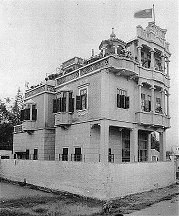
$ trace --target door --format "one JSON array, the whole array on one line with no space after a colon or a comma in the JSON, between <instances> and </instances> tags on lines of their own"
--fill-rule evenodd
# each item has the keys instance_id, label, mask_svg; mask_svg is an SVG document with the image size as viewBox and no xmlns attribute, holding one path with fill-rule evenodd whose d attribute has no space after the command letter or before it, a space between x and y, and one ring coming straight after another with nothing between
<instances>
[{"instance_id":1,"label":"door","mask_svg":"<svg viewBox=\"0 0 179 216\"><path fill-rule=\"evenodd\" d=\"M81 161L82 159L81 148L75 148L74 162L75 161Z\"/></svg>"}]
</instances>

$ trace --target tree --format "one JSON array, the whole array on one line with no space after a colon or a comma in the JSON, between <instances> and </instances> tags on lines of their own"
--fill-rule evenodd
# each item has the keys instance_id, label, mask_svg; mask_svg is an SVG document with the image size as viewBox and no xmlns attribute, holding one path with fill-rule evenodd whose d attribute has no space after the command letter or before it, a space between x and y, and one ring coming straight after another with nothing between
<instances>
[{"instance_id":1,"label":"tree","mask_svg":"<svg viewBox=\"0 0 179 216\"><path fill-rule=\"evenodd\" d=\"M15 95L15 101L13 105L13 106L8 107L7 105L10 104L11 100L9 98L5 98L6 103L1 100L0 101L0 150L12 150L13 148L13 134L14 126L21 123L20 118L20 112L22 108L23 104L23 96L21 91L19 87L16 97Z\"/></svg>"},{"instance_id":2,"label":"tree","mask_svg":"<svg viewBox=\"0 0 179 216\"><path fill-rule=\"evenodd\" d=\"M12 106L13 121L13 125L16 125L21 123L20 118L20 112L23 106L23 95L19 87L18 90L18 91L15 97L15 101L13 107Z\"/></svg>"}]
</instances>

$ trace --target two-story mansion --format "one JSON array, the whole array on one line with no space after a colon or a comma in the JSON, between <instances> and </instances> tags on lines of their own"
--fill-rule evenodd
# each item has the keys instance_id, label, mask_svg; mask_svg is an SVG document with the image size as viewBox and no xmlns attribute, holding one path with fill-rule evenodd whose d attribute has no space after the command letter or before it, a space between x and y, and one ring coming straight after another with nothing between
<instances>
[{"instance_id":1,"label":"two-story mansion","mask_svg":"<svg viewBox=\"0 0 179 216\"><path fill-rule=\"evenodd\" d=\"M151 161L151 133L155 131L159 133L160 141L160 160L166 161L166 129L170 127L169 102L169 89L170 85L169 70L169 56L170 58L169 45L165 38L166 30L156 26L154 22L149 22L148 26L144 30L141 26L137 26L137 36L128 42L118 39L112 30L110 38L102 41L99 47L100 52L98 56L92 55L87 61L81 58L75 57L63 63L57 73L49 75L41 84L27 89L25 95L24 108L21 113L22 124L14 127L14 137L13 150L16 158L27 159L94 162L112 163L135 162Z\"/></svg>"}]
</instances>

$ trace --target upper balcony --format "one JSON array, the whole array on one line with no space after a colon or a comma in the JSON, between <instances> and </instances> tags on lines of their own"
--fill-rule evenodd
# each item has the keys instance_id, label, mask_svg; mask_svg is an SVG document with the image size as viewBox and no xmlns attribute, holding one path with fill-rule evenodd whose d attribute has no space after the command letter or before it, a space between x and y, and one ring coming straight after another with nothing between
<instances>
[{"instance_id":1,"label":"upper balcony","mask_svg":"<svg viewBox=\"0 0 179 216\"><path fill-rule=\"evenodd\" d=\"M33 132L33 131L37 130L37 125L36 121L27 120L29 121L25 121L20 125L18 125L14 126L14 133L29 132Z\"/></svg>"},{"instance_id":2,"label":"upper balcony","mask_svg":"<svg viewBox=\"0 0 179 216\"><path fill-rule=\"evenodd\" d=\"M164 115L164 114L149 112L137 112L136 115L136 119L138 123L144 125L148 126L161 127L169 128L170 126L170 119L169 117Z\"/></svg>"},{"instance_id":3,"label":"upper balcony","mask_svg":"<svg viewBox=\"0 0 179 216\"><path fill-rule=\"evenodd\" d=\"M61 113L56 113L55 116L55 126L70 126L72 123L72 114L68 112L59 112Z\"/></svg>"},{"instance_id":4,"label":"upper balcony","mask_svg":"<svg viewBox=\"0 0 179 216\"><path fill-rule=\"evenodd\" d=\"M55 85L55 81L53 80L47 80L40 84L35 86L32 86L26 90L25 94L25 98L28 98L41 93L46 92L55 92L55 88L54 90ZM55 77L54 78L55 80Z\"/></svg>"},{"instance_id":5,"label":"upper balcony","mask_svg":"<svg viewBox=\"0 0 179 216\"><path fill-rule=\"evenodd\" d=\"M92 58L91 62L84 66L79 69L75 70L70 73L63 75L63 76L56 79L57 81L57 86L73 81L87 75L91 74L100 70L104 68L109 68L111 72L117 73L124 76L131 76L136 75L137 77L139 73L138 62L137 62L132 59L132 57L114 55L110 55L102 58L94 58L94 61Z\"/></svg>"}]
</instances>

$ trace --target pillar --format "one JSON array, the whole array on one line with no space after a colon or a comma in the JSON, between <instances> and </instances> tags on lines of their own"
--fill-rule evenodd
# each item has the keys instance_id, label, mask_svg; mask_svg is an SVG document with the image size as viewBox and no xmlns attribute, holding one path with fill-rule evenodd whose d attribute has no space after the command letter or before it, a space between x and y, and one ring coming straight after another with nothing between
<instances>
[{"instance_id":1,"label":"pillar","mask_svg":"<svg viewBox=\"0 0 179 216\"><path fill-rule=\"evenodd\" d=\"M154 112L155 110L155 104L154 91L155 89L153 85L150 89L151 89L151 111Z\"/></svg>"},{"instance_id":2,"label":"pillar","mask_svg":"<svg viewBox=\"0 0 179 216\"><path fill-rule=\"evenodd\" d=\"M151 54L151 62L150 67L153 71L154 69L155 60L154 57L154 50L152 49L150 50Z\"/></svg>"},{"instance_id":3,"label":"pillar","mask_svg":"<svg viewBox=\"0 0 179 216\"><path fill-rule=\"evenodd\" d=\"M117 45L113 46L115 47L115 55L117 55Z\"/></svg>"},{"instance_id":4,"label":"pillar","mask_svg":"<svg viewBox=\"0 0 179 216\"><path fill-rule=\"evenodd\" d=\"M163 88L161 91L161 100L162 112L164 115L165 111L165 93Z\"/></svg>"},{"instance_id":5,"label":"pillar","mask_svg":"<svg viewBox=\"0 0 179 216\"><path fill-rule=\"evenodd\" d=\"M167 91L167 116L169 117L170 116L169 107L169 93Z\"/></svg>"},{"instance_id":6,"label":"pillar","mask_svg":"<svg viewBox=\"0 0 179 216\"><path fill-rule=\"evenodd\" d=\"M144 84L140 83L138 84L139 88L139 92L138 90L139 94L138 96L139 98L139 112L141 112L141 89L143 85Z\"/></svg>"},{"instance_id":7,"label":"pillar","mask_svg":"<svg viewBox=\"0 0 179 216\"><path fill-rule=\"evenodd\" d=\"M165 57L162 53L161 58L161 64L163 72L164 74L165 72Z\"/></svg>"},{"instance_id":8,"label":"pillar","mask_svg":"<svg viewBox=\"0 0 179 216\"><path fill-rule=\"evenodd\" d=\"M135 127L131 130L130 135L130 162L138 162L138 131L137 127Z\"/></svg>"},{"instance_id":9,"label":"pillar","mask_svg":"<svg viewBox=\"0 0 179 216\"><path fill-rule=\"evenodd\" d=\"M160 146L160 156L159 157L160 161L166 161L166 131L162 131L164 132L160 132L159 138Z\"/></svg>"},{"instance_id":10,"label":"pillar","mask_svg":"<svg viewBox=\"0 0 179 216\"><path fill-rule=\"evenodd\" d=\"M149 133L148 136L148 141L147 145L148 143L147 148L147 161L150 162L151 160L151 133Z\"/></svg>"},{"instance_id":11,"label":"pillar","mask_svg":"<svg viewBox=\"0 0 179 216\"><path fill-rule=\"evenodd\" d=\"M167 77L169 77L169 62L171 62L167 59L166 63L167 65Z\"/></svg>"},{"instance_id":12,"label":"pillar","mask_svg":"<svg viewBox=\"0 0 179 216\"><path fill-rule=\"evenodd\" d=\"M139 64L141 67L142 62L141 61L141 51L142 47L140 46L137 47L138 51L138 58Z\"/></svg>"},{"instance_id":13,"label":"pillar","mask_svg":"<svg viewBox=\"0 0 179 216\"><path fill-rule=\"evenodd\" d=\"M101 120L100 125L100 162L104 163L108 163L108 156L109 140L109 124L108 120Z\"/></svg>"},{"instance_id":14,"label":"pillar","mask_svg":"<svg viewBox=\"0 0 179 216\"><path fill-rule=\"evenodd\" d=\"M105 55L105 47L103 47L102 50L103 58Z\"/></svg>"}]
</instances>

